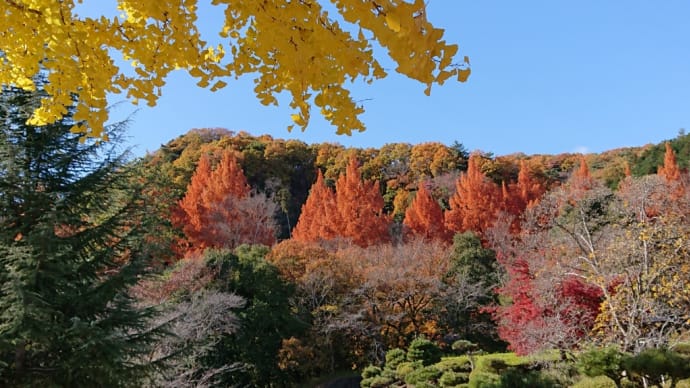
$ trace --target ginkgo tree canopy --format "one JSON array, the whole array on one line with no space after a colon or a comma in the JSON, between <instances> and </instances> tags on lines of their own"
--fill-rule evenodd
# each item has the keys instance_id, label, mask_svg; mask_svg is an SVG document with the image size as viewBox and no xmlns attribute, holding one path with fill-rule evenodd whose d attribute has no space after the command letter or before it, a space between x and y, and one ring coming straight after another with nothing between
<instances>
[{"instance_id":1,"label":"ginkgo tree canopy","mask_svg":"<svg viewBox=\"0 0 690 388\"><path fill-rule=\"evenodd\" d=\"M122 92L135 104L142 100L154 107L170 71L185 69L200 85L214 91L226 86L228 80L247 74L255 77L255 95L265 105L277 104L276 96L284 91L290 95L293 123L303 129L307 127L313 105L342 135L366 129L359 116L364 110L350 95L345 82L359 80L368 82L385 77L386 73L374 54L372 44L377 41L397 64L396 71L427 85L426 94L430 93L431 86L453 78L463 82L469 77L469 62L466 56L460 65L455 59L459 47L443 40L443 31L427 21L424 0L330 0L331 6L339 14L332 17L324 7L328 1L321 0L212 0L212 6L225 15L224 23L219 33L223 43L213 47L200 38L197 0L117 0L119 16L81 17L75 10L75 0L7 0L0 3L3 16L0 22L0 83L34 90L33 78L40 72L47 74L46 97L29 120L30 124L39 125L53 122L62 117L77 97L75 121L83 123L73 129L88 136L102 136L103 127L108 117L106 96ZM115 58L124 58L132 68L122 69Z\"/></svg>"}]
</instances>

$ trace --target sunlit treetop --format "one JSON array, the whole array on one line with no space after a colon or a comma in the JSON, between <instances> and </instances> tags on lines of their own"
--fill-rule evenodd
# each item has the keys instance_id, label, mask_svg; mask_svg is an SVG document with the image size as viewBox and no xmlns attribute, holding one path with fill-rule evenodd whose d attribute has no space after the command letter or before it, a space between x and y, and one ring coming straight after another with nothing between
<instances>
[{"instance_id":1,"label":"sunlit treetop","mask_svg":"<svg viewBox=\"0 0 690 388\"><path fill-rule=\"evenodd\" d=\"M360 80L368 82L385 77L386 73L374 55L372 43L377 41L397 64L397 71L428 86L424 93L429 94L433 84L442 84L449 79L466 80L470 72L467 56L459 65L455 59L459 46L443 41L443 31L427 22L424 0L329 0L340 15L333 17L323 8L325 0L212 0L212 5L226 16L220 34L223 43L213 47L201 39L196 0L117 0L120 15L95 17L80 17L75 10L74 0L7 0L0 3L2 17L0 29L0 83L30 90L34 89L33 76L42 71L48 75L47 97L30 119L30 124L39 125L52 122L64 115L74 96L79 96L74 120L86 124L73 129L88 136L100 137L108 116L106 96L111 93L123 93L135 104L142 101L154 107L170 71L183 69L196 79L199 86L215 91L226 86L228 80L248 73L255 77L254 93L263 105L277 105L277 95L283 92L290 94L293 124L304 130L308 124L312 105L343 135L366 129L359 116L364 110L350 95L345 82ZM115 57L127 60L132 68L122 69L116 65Z\"/></svg>"}]
</instances>

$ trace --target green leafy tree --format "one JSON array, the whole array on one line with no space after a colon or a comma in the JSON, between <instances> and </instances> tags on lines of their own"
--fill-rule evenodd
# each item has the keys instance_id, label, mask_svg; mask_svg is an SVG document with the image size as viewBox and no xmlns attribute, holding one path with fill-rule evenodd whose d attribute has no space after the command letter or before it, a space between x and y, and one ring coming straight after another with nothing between
<instances>
[{"instance_id":1,"label":"green leafy tree","mask_svg":"<svg viewBox=\"0 0 690 388\"><path fill-rule=\"evenodd\" d=\"M495 251L482 247L481 239L473 231L454 235L450 258L450 267L443 279L446 289L443 306L447 313L443 315L445 326L459 337L479 344L482 349L489 350L500 350L505 348L505 344L498 339L496 324L492 320L489 313L485 312L486 307L498 303L494 290L499 285L500 277Z\"/></svg>"},{"instance_id":2,"label":"green leafy tree","mask_svg":"<svg viewBox=\"0 0 690 388\"><path fill-rule=\"evenodd\" d=\"M6 88L0 96L0 386L117 386L133 384L150 370L138 361L147 350L151 332L144 334L151 310L137 309L128 291L150 255L143 245L140 230L145 228L144 205L131 194L142 190L132 187L125 158L111 142L106 148L102 143L82 140L70 131L74 123L69 114L54 124L38 127L27 125L27 120L44 95ZM113 139L118 126L109 133Z\"/></svg>"},{"instance_id":3,"label":"green leafy tree","mask_svg":"<svg viewBox=\"0 0 690 388\"><path fill-rule=\"evenodd\" d=\"M243 369L232 374L221 384L245 386L271 386L273 382L286 381L289 376L279 369L278 358L283 341L300 333L303 328L298 322L291 310L290 299L294 293L294 286L281 278L278 269L264 259L269 249L262 246L244 246L238 247L235 251L219 250L208 250L205 255L206 264L216 273L216 279L211 283L211 287L223 292L233 293L245 299L246 303L245 307L236 311L239 322L239 330L221 340L207 360L210 367L227 364L230 359L246 365Z\"/></svg>"}]
</instances>

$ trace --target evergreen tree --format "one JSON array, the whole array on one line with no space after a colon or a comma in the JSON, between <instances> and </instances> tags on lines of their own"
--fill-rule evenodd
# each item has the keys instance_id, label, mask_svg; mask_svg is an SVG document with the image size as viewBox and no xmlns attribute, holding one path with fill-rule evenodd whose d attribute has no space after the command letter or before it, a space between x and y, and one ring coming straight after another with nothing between
<instances>
[{"instance_id":1,"label":"evergreen tree","mask_svg":"<svg viewBox=\"0 0 690 388\"><path fill-rule=\"evenodd\" d=\"M117 386L134 385L149 368L138 362L152 337L145 327L152 310L137 309L128 292L129 286L135 283L147 256L138 231L144 227L139 211L143 205L131 193L124 154L119 153L114 142L105 143L85 141L70 131L74 123L69 115L54 124L38 127L25 124L31 113L40 103L42 91L32 93L14 89L3 89L0 97L0 386Z\"/></svg>"}]
</instances>

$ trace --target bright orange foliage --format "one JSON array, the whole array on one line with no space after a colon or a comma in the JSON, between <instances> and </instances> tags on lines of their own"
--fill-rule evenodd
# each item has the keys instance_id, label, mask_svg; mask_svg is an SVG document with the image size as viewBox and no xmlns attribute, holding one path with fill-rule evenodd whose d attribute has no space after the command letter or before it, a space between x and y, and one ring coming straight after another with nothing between
<instances>
[{"instance_id":1,"label":"bright orange foliage","mask_svg":"<svg viewBox=\"0 0 690 388\"><path fill-rule=\"evenodd\" d=\"M210 161L208 155L202 155L199 161L196 169L187 188L186 194L179 203L179 210L174 218L173 223L182 227L184 233L190 241L200 240L201 234L205 221L203 217L205 213L202 197L203 193L208 185L212 171ZM203 243L200 248L204 248Z\"/></svg>"},{"instance_id":2,"label":"bright orange foliage","mask_svg":"<svg viewBox=\"0 0 690 388\"><path fill-rule=\"evenodd\" d=\"M583 155L581 156L579 166L573 173L568 182L569 190L569 201L574 202L580 199L590 190L594 187L595 181L591 175L586 161Z\"/></svg>"},{"instance_id":3,"label":"bright orange foliage","mask_svg":"<svg viewBox=\"0 0 690 388\"><path fill-rule=\"evenodd\" d=\"M384 201L380 191L378 182L367 182L362 180L357 160L353 156L349 161L345 174L340 176L336 183L336 201L338 212L340 216L339 235L350 240L355 244L364 247L387 241L390 239L388 228L390 221L389 217L383 213Z\"/></svg>"},{"instance_id":4,"label":"bright orange foliage","mask_svg":"<svg viewBox=\"0 0 690 388\"><path fill-rule=\"evenodd\" d=\"M520 163L520 169L517 182L517 193L523 205L522 209L534 205L544 193L545 189L543 185L533 177L529 170L529 167L523 159Z\"/></svg>"},{"instance_id":5,"label":"bright orange foliage","mask_svg":"<svg viewBox=\"0 0 690 388\"><path fill-rule=\"evenodd\" d=\"M503 197L505 205L505 210L515 217L511 226L511 232L516 233L520 231L520 215L529 207L534 206L545 192L544 186L533 177L525 160L520 160L520 168L517 181L510 184L508 190L503 184Z\"/></svg>"},{"instance_id":6,"label":"bright orange foliage","mask_svg":"<svg viewBox=\"0 0 690 388\"><path fill-rule=\"evenodd\" d=\"M338 236L338 232L337 227L340 223L335 200L335 194L331 189L326 186L322 172L319 169L316 181L311 188L305 204L303 204L300 217L292 233L292 238L298 241L309 242L323 240L329 240Z\"/></svg>"},{"instance_id":7,"label":"bright orange foliage","mask_svg":"<svg viewBox=\"0 0 690 388\"><path fill-rule=\"evenodd\" d=\"M220 161L215 168L212 174L207 186L204 191L204 195L203 199L205 203L217 203L222 201L228 196L233 196L239 198L243 198L249 195L250 189L243 171L239 165L233 151L226 149L223 153Z\"/></svg>"},{"instance_id":8,"label":"bright orange foliage","mask_svg":"<svg viewBox=\"0 0 690 388\"><path fill-rule=\"evenodd\" d=\"M408 229L410 234L421 236L429 240L433 239L448 240L449 234L445 227L444 223L443 212L438 202L434 200L431 194L424 184L420 181L417 193L410 206L406 209L405 216L403 223Z\"/></svg>"},{"instance_id":9,"label":"bright orange foliage","mask_svg":"<svg viewBox=\"0 0 690 388\"><path fill-rule=\"evenodd\" d=\"M658 167L658 171L657 174L664 177L667 182L676 182L680 181L681 173L677 163L676 156L674 151L671 146L669 142L665 142L665 150L664 165Z\"/></svg>"},{"instance_id":10,"label":"bright orange foliage","mask_svg":"<svg viewBox=\"0 0 690 388\"><path fill-rule=\"evenodd\" d=\"M221 159L215 169L211 170L209 158L203 155L188 187L186 195L179 203L178 216L172 221L182 229L193 249L204 249L208 247L234 247L242 243L260 243L270 245L275 241L275 230L269 208L260 196L250 196L250 189L245 176L232 151L224 151Z\"/></svg>"},{"instance_id":11,"label":"bright orange foliage","mask_svg":"<svg viewBox=\"0 0 690 388\"><path fill-rule=\"evenodd\" d=\"M482 234L492 225L502 205L502 199L501 190L480 171L477 161L477 154L470 156L467 172L463 173L456 182L456 192L450 199L450 209L445 214L445 225L448 230L455 232L473 231Z\"/></svg>"}]
</instances>

